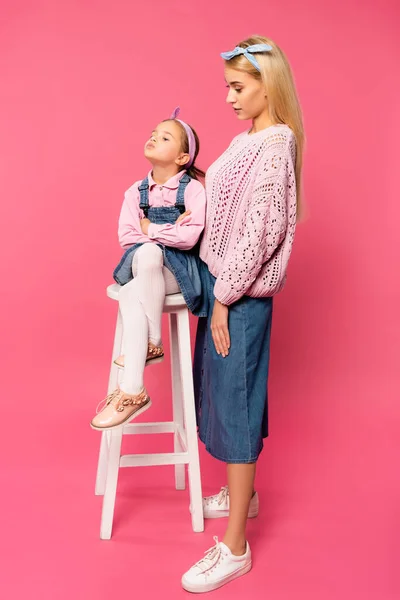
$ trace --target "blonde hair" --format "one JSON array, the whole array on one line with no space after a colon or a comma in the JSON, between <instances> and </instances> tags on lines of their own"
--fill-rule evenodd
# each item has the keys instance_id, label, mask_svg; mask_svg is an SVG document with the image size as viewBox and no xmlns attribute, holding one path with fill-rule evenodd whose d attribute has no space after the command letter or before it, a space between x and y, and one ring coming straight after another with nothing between
<instances>
[{"instance_id":1,"label":"blonde hair","mask_svg":"<svg viewBox=\"0 0 400 600\"><path fill-rule=\"evenodd\" d=\"M297 216L299 220L303 216L302 191L302 174L303 152L305 144L305 138L302 113L291 68L287 57L277 44L270 39L262 36L254 35L240 42L236 45L243 48L257 44L269 44L273 49L269 52L253 54L261 69L260 73L243 54L226 61L226 65L236 70L243 71L251 75L258 80L263 82L266 91L270 118L273 124L285 124L290 127L294 134L296 141L296 160L295 171L297 194Z\"/></svg>"}]
</instances>

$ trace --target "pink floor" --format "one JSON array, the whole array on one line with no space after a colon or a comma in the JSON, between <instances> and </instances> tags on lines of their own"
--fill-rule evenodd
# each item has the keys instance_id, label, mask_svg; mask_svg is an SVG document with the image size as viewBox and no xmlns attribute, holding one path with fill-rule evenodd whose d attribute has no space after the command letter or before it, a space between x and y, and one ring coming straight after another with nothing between
<instances>
[{"instance_id":1,"label":"pink floor","mask_svg":"<svg viewBox=\"0 0 400 600\"><path fill-rule=\"evenodd\" d=\"M39 418L29 401L20 423L3 431L10 452L2 455L2 573L0 583L0 597L9 600L26 598L53 600L141 596L175 598L186 595L180 587L180 575L213 544L212 535L223 536L225 520L207 521L204 534L192 533L188 507L188 492L174 491L173 467L123 469L120 474L112 541L99 540L101 498L93 495L99 435L88 427L94 390L100 395L106 376L76 363L70 365L72 377L63 380L64 368L36 371L36 378L53 373L46 388L35 392L47 394L41 406L43 418ZM397 566L400 548L398 537L398 487L394 472L383 464L395 451L395 425L390 419L377 421L361 407L368 399L359 397L352 383L345 389L335 380L329 389L320 389L304 415L305 391L271 401L272 432L259 463L257 486L261 501L260 517L249 522L248 533L254 556L253 572L214 593L215 598L297 599L301 600L366 599L395 600L398 596ZM216 492L225 481L223 465L209 457L201 448L204 493ZM128 438L130 451L167 450L171 443L168 437ZM148 419L170 418L169 395L154 397L154 408L146 415ZM22 409L16 378L5 407L9 419ZM147 370L150 391L158 385L150 374L168 377L168 361ZM310 374L304 373L294 381L299 387ZM272 378L272 388L276 387L278 375Z\"/></svg>"}]
</instances>

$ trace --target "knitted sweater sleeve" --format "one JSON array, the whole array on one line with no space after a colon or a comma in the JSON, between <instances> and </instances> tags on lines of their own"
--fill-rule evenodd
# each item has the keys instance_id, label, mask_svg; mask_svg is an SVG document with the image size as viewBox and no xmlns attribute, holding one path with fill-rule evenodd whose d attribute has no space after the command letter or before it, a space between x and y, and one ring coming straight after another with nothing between
<instances>
[{"instance_id":1,"label":"knitted sweater sleeve","mask_svg":"<svg viewBox=\"0 0 400 600\"><path fill-rule=\"evenodd\" d=\"M275 145L266 149L259 166L251 194L250 200L241 223L238 237L232 254L227 256L214 287L214 295L222 304L229 305L239 300L249 289L253 284L264 264L267 263L285 237L288 223L287 204L288 187L295 186L295 178L293 154L294 136L290 136L280 145Z\"/></svg>"}]
</instances>

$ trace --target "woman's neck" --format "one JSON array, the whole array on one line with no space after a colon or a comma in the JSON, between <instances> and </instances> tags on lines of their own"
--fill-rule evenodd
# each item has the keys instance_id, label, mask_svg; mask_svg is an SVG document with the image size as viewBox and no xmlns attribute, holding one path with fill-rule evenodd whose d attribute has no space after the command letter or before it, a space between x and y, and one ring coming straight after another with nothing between
<instances>
[{"instance_id":1,"label":"woman's neck","mask_svg":"<svg viewBox=\"0 0 400 600\"><path fill-rule=\"evenodd\" d=\"M158 165L153 165L152 172L152 177L156 184L162 185L168 181L172 177L178 174L179 170L177 170L176 165L172 166L170 165L166 166Z\"/></svg>"},{"instance_id":2,"label":"woman's neck","mask_svg":"<svg viewBox=\"0 0 400 600\"><path fill-rule=\"evenodd\" d=\"M258 116L253 119L252 123L252 127L249 132L249 134L253 134L264 129L265 129L273 124L269 116L269 115L268 111L267 113L263 112Z\"/></svg>"}]
</instances>

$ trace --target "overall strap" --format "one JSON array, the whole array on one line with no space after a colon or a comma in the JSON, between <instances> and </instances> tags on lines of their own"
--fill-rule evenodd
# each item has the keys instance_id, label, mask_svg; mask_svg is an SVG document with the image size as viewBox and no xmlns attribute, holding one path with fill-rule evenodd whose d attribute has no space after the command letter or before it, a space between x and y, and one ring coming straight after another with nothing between
<instances>
[{"instance_id":1,"label":"overall strap","mask_svg":"<svg viewBox=\"0 0 400 600\"><path fill-rule=\"evenodd\" d=\"M185 212L185 207L184 198L185 190L188 184L191 180L191 177L186 173L184 174L180 180L177 195L175 206L175 207L179 209L181 213Z\"/></svg>"},{"instance_id":2,"label":"overall strap","mask_svg":"<svg viewBox=\"0 0 400 600\"><path fill-rule=\"evenodd\" d=\"M149 185L148 178L146 175L146 177L141 183L138 188L138 189L140 193L140 201L139 208L143 210L144 213L146 218L147 218L148 211L149 207Z\"/></svg>"}]
</instances>

